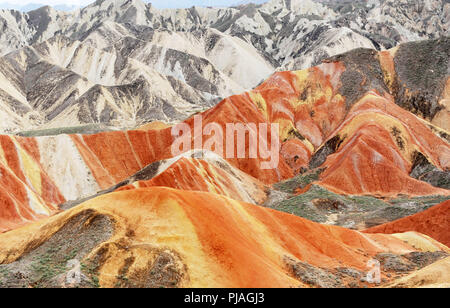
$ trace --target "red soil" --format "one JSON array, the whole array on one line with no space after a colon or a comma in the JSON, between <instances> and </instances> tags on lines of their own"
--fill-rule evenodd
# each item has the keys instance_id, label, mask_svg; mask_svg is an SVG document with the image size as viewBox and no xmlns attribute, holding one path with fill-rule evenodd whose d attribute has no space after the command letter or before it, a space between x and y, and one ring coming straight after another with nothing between
<instances>
[{"instance_id":1,"label":"red soil","mask_svg":"<svg viewBox=\"0 0 450 308\"><path fill-rule=\"evenodd\" d=\"M251 92L227 98L215 107L201 114L203 127L210 123L218 123L225 131L226 123L278 123L280 127L281 149L278 169L261 170L261 159L246 158L232 158L226 159L235 167L267 184L271 184L291 177L302 169L308 166L313 151L317 151L324 143L333 137L339 136L343 141L334 154L329 156L324 166L328 168L318 183L336 192L345 194L394 196L399 194L416 195L445 194L450 193L409 177L414 151L422 152L435 165L443 170L450 167L450 145L436 136L424 122L412 114L394 104L392 98L370 93L348 111L345 105L345 99L338 94L340 74L346 69L340 63L328 63L302 72L286 72L278 73ZM86 136L72 136L102 189L125 179L147 164L171 157L171 146L174 140L171 134L171 128L146 131L112 132ZM185 121L194 130L194 117ZM192 139L192 149L199 138Z\"/></svg>"},{"instance_id":2,"label":"red soil","mask_svg":"<svg viewBox=\"0 0 450 308\"><path fill-rule=\"evenodd\" d=\"M389 234L402 233L410 231L415 231L427 235L445 245L449 247L450 245L450 199L423 212L388 223L365 230L364 233L380 233Z\"/></svg>"},{"instance_id":3,"label":"red soil","mask_svg":"<svg viewBox=\"0 0 450 308\"><path fill-rule=\"evenodd\" d=\"M37 146L33 139L18 138L14 139L17 143L16 145L11 136L0 136L0 228L0 232L14 228L56 212L56 206L65 201L58 189L45 173L39 163L39 156L34 156ZM35 165L37 169L32 171L33 180L27 177L24 172L29 166L24 167L23 164L31 164ZM20 155L20 151L27 153L21 155L28 155L30 162L24 162Z\"/></svg>"},{"instance_id":4,"label":"red soil","mask_svg":"<svg viewBox=\"0 0 450 308\"><path fill-rule=\"evenodd\" d=\"M157 186L174 188L182 190L210 192L215 193L232 198L236 200L257 203L262 203L266 200L265 186L257 180L237 170L229 170L225 167L220 168L203 160L187 158L181 158L160 174L147 181L139 181L133 184L121 187L118 191Z\"/></svg>"}]
</instances>

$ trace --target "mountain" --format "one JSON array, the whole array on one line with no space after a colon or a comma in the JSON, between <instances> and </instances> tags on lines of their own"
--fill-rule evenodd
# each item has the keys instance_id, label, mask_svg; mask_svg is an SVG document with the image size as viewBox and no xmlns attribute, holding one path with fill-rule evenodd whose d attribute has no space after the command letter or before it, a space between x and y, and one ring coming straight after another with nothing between
<instances>
[{"instance_id":1,"label":"mountain","mask_svg":"<svg viewBox=\"0 0 450 308\"><path fill-rule=\"evenodd\" d=\"M450 223L450 201L446 201L446 202L436 205L425 211L385 224L365 230L368 233L382 233L389 234L400 233L410 231L414 231L426 234L431 237L448 246L450 245L450 237L447 231L447 228Z\"/></svg>"},{"instance_id":2,"label":"mountain","mask_svg":"<svg viewBox=\"0 0 450 308\"><path fill-rule=\"evenodd\" d=\"M174 288L179 287L358 287L370 285L364 274L367 262L372 258L380 260L384 284L400 279L448 256L450 250L442 244L416 233L406 236L396 235L371 235L336 227L317 224L301 218L237 201L211 193L181 191L167 188L157 187L118 192L100 197L50 219L4 234L0 239L0 279L3 287L70 287L65 277L68 271L64 266L64 259L69 253L74 259L83 260L81 286ZM45 277L37 263L46 256L53 262L45 265L48 273ZM449 278L444 274L441 278L432 280L429 284L445 283ZM16 273L20 267L21 279ZM419 245L426 249L413 248Z\"/></svg>"},{"instance_id":3,"label":"mountain","mask_svg":"<svg viewBox=\"0 0 450 308\"><path fill-rule=\"evenodd\" d=\"M239 52L251 56L251 48L233 39L221 38L220 34L209 32L197 33L200 40L207 40L212 36L217 37L220 50L210 49L207 57L204 46L198 45L192 52L173 49L131 37L125 37L112 46L100 49L90 44L95 33L90 33L86 43L69 39L63 36L56 36L42 43L33 45L12 53L0 59L5 64L2 73L4 79L19 78L13 85L9 82L0 88L3 98L1 107L4 114L9 114L12 122L1 124L4 131L56 128L66 125L73 126L96 123L117 128L135 127L143 123L155 120L173 121L183 119L194 113L211 106L222 97L228 96L260 81L259 76L268 76L273 68L261 57L254 57L241 67L240 62L232 59L225 61L222 52ZM172 39L170 32L154 35L161 42ZM254 65L260 68L252 73L244 75L243 69L250 65ZM49 94L44 98L38 94L45 90ZM43 90L51 83L52 88ZM33 76L40 76L37 81Z\"/></svg>"},{"instance_id":4,"label":"mountain","mask_svg":"<svg viewBox=\"0 0 450 308\"><path fill-rule=\"evenodd\" d=\"M448 204L450 197L450 40L448 36L449 1L383 0L352 1L273 0L258 4L246 3L233 7L193 7L186 9L158 9L139 0L99 0L82 9L66 13L47 6L25 13L12 10L0 10L0 274L0 287L414 287L447 286L449 279ZM374 282L370 277L371 265L380 265L380 279ZM81 279L74 284L70 283L73 273Z\"/></svg>"},{"instance_id":5,"label":"mountain","mask_svg":"<svg viewBox=\"0 0 450 308\"><path fill-rule=\"evenodd\" d=\"M240 95L231 96L210 109L197 115L202 117L202 128L213 122L225 129L228 123L278 123L280 128L279 164L276 169L262 169L263 158L252 158L248 150L243 157L231 157L226 160L233 167L254 178L256 183L260 182L269 185L282 181L290 181L290 189L286 193L305 192L315 184L334 194L397 198L402 197L449 196L449 164L448 121L442 122L434 119L448 117L448 110L444 108L447 97L445 86L448 75L437 73L435 68L442 64L442 60L450 61L449 47L450 38L404 44L393 50L378 53L372 50L360 49L332 58L319 66L300 71L277 73L253 90ZM144 129L127 131L113 131L83 135L73 134L66 135L54 130L46 133L58 135L29 138L14 136L4 136L2 161L7 189L4 194L5 202L12 210L19 204L33 213L35 198L14 199L15 191L31 191L38 196L40 207L53 209L59 204L93 196L99 191L109 189L131 177L153 163L173 158L171 147L175 141L171 125ZM235 193L241 183L224 188L221 182L253 182L235 170L222 175L224 162L219 163L220 173L209 160L205 167L212 176L202 180L196 173L205 175L205 171L187 171L184 166L173 166L176 171L160 184L175 188L216 192L242 200L261 204L266 202L261 184L249 184L245 186L261 186L251 195L263 197L245 197L245 192ZM297 184L295 176L310 173L317 174L309 186ZM12 221L19 223L31 219L18 213L14 215L8 215L3 227L7 229ZM167 181L180 172L194 175L193 181ZM43 187L40 180L31 180L29 176L36 177L36 171L52 185ZM435 54L428 62L411 61L411 56L418 57ZM441 86L433 89L420 86L423 79ZM416 70L418 62L422 64L420 79L407 73ZM183 122L193 131L196 117L191 117ZM283 209L284 204L270 200L274 208ZM128 98L137 93L135 88L121 96ZM420 103L426 95L437 99ZM86 110L93 112L102 105L93 105ZM158 182L151 176L139 180ZM189 140L195 146L197 136L191 136ZM102 92L105 97L112 97L110 93ZM116 103L120 95L110 101ZM29 163L22 163L24 155ZM354 83L362 85L355 89ZM391 214L393 220L399 217Z\"/></svg>"},{"instance_id":6,"label":"mountain","mask_svg":"<svg viewBox=\"0 0 450 308\"><path fill-rule=\"evenodd\" d=\"M30 3L25 5L9 3L1 3L0 6L1 9L16 10L16 11L27 12L38 9L43 6L41 5L43 4L35 3ZM56 10L61 11L72 11L81 7L74 5L69 5L61 4L59 5L55 5L52 7Z\"/></svg>"},{"instance_id":7,"label":"mountain","mask_svg":"<svg viewBox=\"0 0 450 308\"><path fill-rule=\"evenodd\" d=\"M243 38L257 47L260 52L276 61L280 66L287 57L295 57L295 52L302 52L301 37L314 40L326 38L326 28L337 29L350 29L343 36L358 34L368 39L378 48L389 48L403 42L426 38L436 38L448 32L448 17L450 4L441 0L430 0L426 2L404 0L400 1L381 0L369 10L363 0L349 2L353 10L342 8L342 2L333 0L325 5L313 1L285 0L274 0L261 4L251 3L231 8L214 8L194 7L187 9L168 9L160 10L139 0L125 1L102 0L94 3L78 11L70 12L59 12L47 6L27 13L3 10L2 17L8 26L4 28L8 32L15 31L20 32L24 45L45 41L57 32L76 39L104 22L131 23L141 26L149 26L155 29L164 29L176 31L188 31L200 28L214 28L224 33ZM3 48L18 48L7 41L2 41ZM283 43L292 45L289 50L278 49ZM15 13L19 22L8 23ZM413 22L414 18L418 18L422 21L418 23ZM342 45L348 49L352 46ZM32 32L32 36L26 35ZM379 33L377 37L374 33Z\"/></svg>"},{"instance_id":8,"label":"mountain","mask_svg":"<svg viewBox=\"0 0 450 308\"><path fill-rule=\"evenodd\" d=\"M31 115L26 112L27 107L20 107L23 112L16 114L17 92L21 95L20 104L35 107L33 88L2 89L1 110L11 119L1 128L3 132L15 132L33 129L45 129L63 126L76 126L99 123L108 127L129 128L154 120L176 121L213 105L225 97L253 88L276 70L299 70L320 64L323 59L357 48L371 48L380 50L394 47L400 43L422 39L436 38L448 33L448 17L450 6L446 1L431 0L424 4L414 5L407 1L380 1L378 5L368 7L363 0L347 4L332 1L324 4L311 1L296 1L274 0L261 4L252 3L230 8L193 7L188 9L158 9L139 0L125 1L102 0L76 11L68 12L58 11L50 7L43 7L26 13L10 10L0 10L0 23L4 24L0 38L0 52L8 62L19 53L28 52L32 49L52 49L52 55L41 54L31 61L46 61L66 71L58 75L60 79L51 81L61 83L52 92L59 96L58 112L40 110ZM86 60L95 67L108 59L115 62L115 72L121 71L121 76L112 76L110 72L96 72L110 75L100 77L77 70L76 63L65 63L71 59L55 59L63 54L70 58L76 45L78 54L87 56ZM139 87L139 94L131 100L116 105L109 100L128 92L123 87ZM64 81L74 72L73 78L79 79L70 93L59 93L58 87L64 87ZM86 99L92 102L98 100L107 108L97 111L105 116L89 112ZM140 81L144 77L163 88L164 95ZM123 104L132 108L128 113L113 111ZM136 106L135 100L147 100L150 106ZM12 79L14 72L4 72L6 80ZM22 64L26 71L32 63ZM42 66L38 69L49 70L49 66ZM23 120L24 112L29 120ZM353 10L345 9L350 4ZM416 19L424 22L410 22ZM134 114L137 109L139 116Z\"/></svg>"},{"instance_id":9,"label":"mountain","mask_svg":"<svg viewBox=\"0 0 450 308\"><path fill-rule=\"evenodd\" d=\"M252 4L262 4L266 2L268 2L268 0L244 0L237 2L231 6L235 7L243 5Z\"/></svg>"}]
</instances>

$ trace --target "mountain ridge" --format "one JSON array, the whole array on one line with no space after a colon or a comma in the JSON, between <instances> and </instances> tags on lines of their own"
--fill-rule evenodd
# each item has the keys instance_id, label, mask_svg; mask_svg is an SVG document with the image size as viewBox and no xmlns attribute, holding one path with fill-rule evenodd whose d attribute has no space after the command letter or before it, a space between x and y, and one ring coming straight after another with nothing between
<instances>
[{"instance_id":1,"label":"mountain ridge","mask_svg":"<svg viewBox=\"0 0 450 308\"><path fill-rule=\"evenodd\" d=\"M278 0L227 7L194 6L186 9L159 9L140 0L99 0L79 10L64 13L47 6L25 13L0 9L0 287L296 287L335 288L448 286L450 274L449 224L450 174L450 6L449 0L316 0ZM80 279L72 283L74 272Z\"/></svg>"},{"instance_id":2,"label":"mountain ridge","mask_svg":"<svg viewBox=\"0 0 450 308\"><path fill-rule=\"evenodd\" d=\"M261 159L250 158L247 152L244 158L227 158L229 164L266 185L270 185L309 171L318 173L317 179L310 184L318 185L336 194L397 198L404 194L413 197L440 195L449 196L448 171L450 167L450 146L443 128L439 128L429 121L434 119L423 119L421 113L414 114L407 108L390 91L389 86L404 75L393 73L398 65L406 65L399 57L408 56L408 49L432 45L438 50L450 41L444 39L424 42L404 44L395 50L377 53L370 50L357 50L334 58L308 70L276 73L252 91L226 98L216 105L197 115L203 118L203 127L210 123L216 123L225 129L227 123L278 123L280 128L279 164L277 169L264 170L260 168ZM55 183L49 191L42 190L41 185L25 187L34 191L42 198L56 189L64 196L62 203L95 195L99 191L108 189L129 178L150 164L172 158L171 149L173 141L172 126L164 126L138 130L95 132L91 134L66 134L28 138L13 136L2 136L5 140L3 165L12 179L29 173L35 168ZM429 80L435 78L434 84L440 83L446 76L436 75L429 70L436 64L432 61L426 61L422 75ZM184 189L206 187L198 180L182 186ZM25 155L33 164L17 167L21 160L12 158ZM420 107L430 116L434 103ZM353 80L364 80L364 86L355 89ZM195 118L191 117L183 122L193 129ZM26 208L30 208L30 200L26 198L20 202ZM421 98L423 89L419 87L417 93L408 92ZM58 206L57 202L45 203L41 206ZM208 187L215 191L215 185L219 183L214 181ZM406 102L419 101L408 96ZM443 116L448 116L448 110L442 108ZM131 95L136 90L130 89L127 95ZM226 191L221 187L217 187L217 191ZM195 139L191 136L195 150ZM309 187L302 187L304 193ZM15 148L7 145L15 143ZM444 100L448 93L444 91Z\"/></svg>"}]
</instances>

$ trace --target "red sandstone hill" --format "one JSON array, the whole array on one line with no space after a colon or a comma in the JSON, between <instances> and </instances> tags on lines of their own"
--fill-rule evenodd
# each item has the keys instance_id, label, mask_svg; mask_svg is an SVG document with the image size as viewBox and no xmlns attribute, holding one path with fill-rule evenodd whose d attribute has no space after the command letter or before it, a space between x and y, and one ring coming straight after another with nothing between
<instances>
[{"instance_id":1,"label":"red sandstone hill","mask_svg":"<svg viewBox=\"0 0 450 308\"><path fill-rule=\"evenodd\" d=\"M366 233L381 233L388 234L401 233L411 231L419 232L429 236L445 245L450 246L450 200L432 207L426 211L385 224L365 230Z\"/></svg>"},{"instance_id":2,"label":"red sandstone hill","mask_svg":"<svg viewBox=\"0 0 450 308\"><path fill-rule=\"evenodd\" d=\"M439 187L439 177L447 177L450 166L450 145L445 130L430 123L431 107L422 102L413 109L407 102L419 102L420 90L399 94L393 90L400 81L398 71L408 69L406 64L398 65L398 50L380 53L364 50L358 50L334 58L316 67L302 71L277 73L252 91L227 98L214 107L200 114L204 126L214 122L225 129L227 123L277 123L280 127L280 162L276 169L261 169L262 158L238 158L227 158L228 163L258 181L268 185L287 179L306 169L320 168L324 170L316 183L338 194L371 195L385 197L406 196L450 195L450 190ZM152 163L172 158L171 147L174 141L170 127L161 126L154 129L107 132L88 135L64 135L30 138L11 136L0 136L0 164L1 178L0 205L1 209L0 230L5 230L53 213L59 204L89 196L122 182ZM181 167L182 174L162 180L162 176L152 182L188 190L206 190L219 193L224 192L217 180L205 178L205 183L185 181L189 171ZM448 102L448 93L443 86L439 95L441 104ZM446 81L440 77L429 81L448 85L448 75ZM439 118L446 118L446 106L439 110ZM193 130L194 117L185 121ZM192 139L193 146L199 140ZM273 144L269 137L268 145ZM423 75L430 71L424 70Z\"/></svg>"},{"instance_id":3,"label":"red sandstone hill","mask_svg":"<svg viewBox=\"0 0 450 308\"><path fill-rule=\"evenodd\" d=\"M377 257L383 265L387 260L389 265L380 269L385 284L426 265L414 261L411 256L418 255L433 261L446 255L450 250L442 244L416 233L414 240L420 242L427 249L418 249L409 244L407 237L400 239L392 235L362 233L334 226L321 225L299 217L230 199L213 193L195 192L156 187L115 192L96 198L65 212L16 230L0 235L0 278L8 287L25 282L16 279L14 275L4 275L20 265L26 275L26 286L65 286L65 271L57 272L68 253L84 264L82 270L86 277L83 283L89 287L94 279L102 287L316 287L378 286L366 281L366 274L371 268L367 261ZM35 263L46 256L50 256L51 263L47 264L49 273L43 277ZM403 270L397 275L388 274L398 268ZM448 279L447 275L434 283Z\"/></svg>"}]
</instances>

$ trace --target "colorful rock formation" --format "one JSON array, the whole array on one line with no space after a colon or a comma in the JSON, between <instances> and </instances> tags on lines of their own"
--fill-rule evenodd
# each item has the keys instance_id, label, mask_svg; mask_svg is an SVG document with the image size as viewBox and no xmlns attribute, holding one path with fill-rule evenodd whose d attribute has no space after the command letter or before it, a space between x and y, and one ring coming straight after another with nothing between
<instances>
[{"instance_id":1,"label":"colorful rock formation","mask_svg":"<svg viewBox=\"0 0 450 308\"><path fill-rule=\"evenodd\" d=\"M416 238L426 249L418 250L403 240L390 235L365 234L338 227L322 225L294 216L237 201L211 193L185 191L156 187L116 192L99 197L53 217L4 234L0 238L0 263L1 273L7 272L20 263L24 269L32 268L33 262L42 254L49 252L56 268L65 252L73 252L72 256L85 264L84 268L94 268L91 274L87 273L86 283L98 280L98 285L104 287L316 287L375 286L366 280L370 260L392 258L399 262L397 266L407 267L401 276L406 275L416 268L424 267L411 258L417 253L432 259L440 259L450 252L447 247L427 237L416 234ZM57 277L45 281L39 273L27 270L29 285L60 286L65 283ZM382 267L381 279L378 285L394 280L386 275L395 268ZM91 233L102 234L102 241L88 237ZM5 277L8 285L14 285L15 281L13 275ZM69 242L63 239L73 232L77 233ZM434 251L442 251L439 256L433 255Z\"/></svg>"},{"instance_id":2,"label":"colorful rock formation","mask_svg":"<svg viewBox=\"0 0 450 308\"><path fill-rule=\"evenodd\" d=\"M277 73L252 91L227 98L214 107L183 122L192 129L191 148L201 150L208 138L197 135L194 129L196 118L200 118L202 131L211 124L217 125L225 131L228 124L269 124L267 148L272 146L270 124L279 124L280 156L278 167L274 169L261 169L262 158L252 158L247 148L244 158L225 158L233 167L254 178L250 182L259 181L268 185L287 179L305 170L319 168L324 170L316 183L338 194L370 195L379 197L449 195L448 184L440 178L447 179L450 166L450 147L444 130L423 119L431 116L434 105L404 106L422 93L410 93L406 96L391 95L406 65L400 55L407 57L408 48L416 47L407 44L391 51L378 53L365 50L357 50L334 58L316 67L302 71ZM0 227L5 230L41 215L50 215L60 203L94 195L101 190L110 188L127 179L150 164L173 157L172 148L175 140L172 129L177 126L151 125L138 130L105 132L87 135L63 135L30 138L2 136L3 165L7 165L4 177L8 182L2 208L9 208L2 220ZM195 182L190 182L184 177L192 168L180 165L176 169L184 174L173 186L161 176L151 182L177 188L220 192L231 197L236 191L236 187L225 187L216 179L199 179L204 175L191 178ZM425 43L437 50L448 43L438 40ZM349 78L361 79L361 85L357 87L350 83ZM220 172L204 165L200 169L206 168L216 174ZM445 106L446 89L441 95ZM23 213L13 209L17 203ZM42 185L36 182L36 178L41 178ZM241 195L240 200L251 201ZM248 125L250 134L255 129ZM445 82L436 76L436 82ZM418 107L416 114L409 112ZM17 156L23 155L19 164ZM205 164L197 160L197 166ZM228 178L222 173L221 179ZM10 183L16 183L13 189Z\"/></svg>"}]
</instances>

